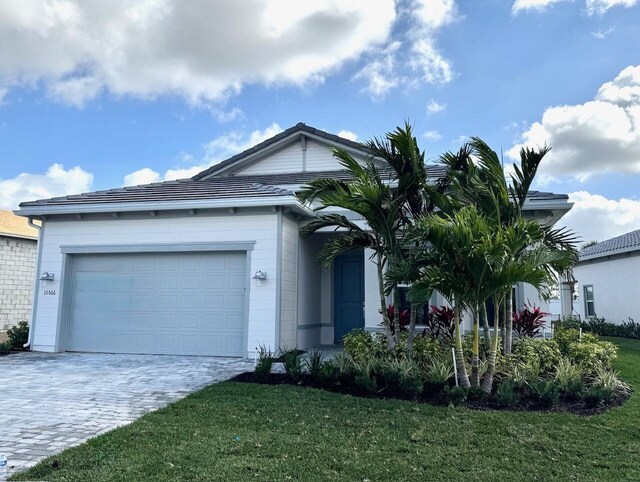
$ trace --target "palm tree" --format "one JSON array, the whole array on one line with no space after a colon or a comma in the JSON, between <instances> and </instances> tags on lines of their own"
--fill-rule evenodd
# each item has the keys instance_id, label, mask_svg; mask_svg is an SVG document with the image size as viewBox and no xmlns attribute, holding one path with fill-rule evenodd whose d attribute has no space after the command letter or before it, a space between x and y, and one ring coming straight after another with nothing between
<instances>
[{"instance_id":1,"label":"palm tree","mask_svg":"<svg viewBox=\"0 0 640 482\"><path fill-rule=\"evenodd\" d=\"M330 266L334 259L341 254L356 248L368 248L373 251L377 270L381 311L388 347L393 348L395 340L387 310L386 295L384 283L384 271L389 260L397 258L400 251L398 235L400 220L398 204L394 201L390 183L383 178L372 159L362 165L343 149L335 149L333 153L340 163L352 176L352 181L343 181L332 178L322 178L311 181L296 194L302 202L312 204L318 200L318 205L313 209L320 211L328 207L339 207L358 214L367 222L368 228L362 228L342 214L324 214L305 225L301 230L302 236L308 236L320 229L330 227L338 231L339 235L325 244L318 254L318 259L326 266Z\"/></svg>"},{"instance_id":2,"label":"palm tree","mask_svg":"<svg viewBox=\"0 0 640 482\"><path fill-rule=\"evenodd\" d=\"M514 172L511 176L511 184L507 183L502 165L497 154L481 139L474 137L456 153L445 153L439 160L448 167L448 180L450 188L446 195L430 194L443 212L452 212L466 205L474 205L496 225L510 227L524 218L523 211L527 197L541 161L551 148L544 147L537 150L524 148L520 152L520 163L513 165ZM575 263L579 257L576 247L577 238L570 230L543 226L537 238L531 238L529 245L523 246L520 254L538 244L543 244L551 249L569 251ZM504 296L505 312L505 333L503 351L510 354L512 341L512 299L510 294ZM485 341L489 340L488 321L486 315L485 300L478 307L484 321ZM549 265L549 269L567 269L560 266ZM498 305L494 305L498 311Z\"/></svg>"},{"instance_id":3,"label":"palm tree","mask_svg":"<svg viewBox=\"0 0 640 482\"><path fill-rule=\"evenodd\" d=\"M321 216L303 228L303 234L308 235L322 228L331 227L344 231L339 237L329 242L319 254L325 264L329 265L337 255L357 247L366 247L373 250L377 267L381 308L389 348L393 348L394 340L400 336L400 323L394 323L395 333L391 332L385 297L392 293L395 313L399 313L397 281L390 282L386 273L404 260L406 252L402 240L402 232L411 226L415 218L434 209L435 205L429 198L424 188L427 184L427 174L424 151L420 150L411 126L407 121L403 127L399 127L382 138L375 138L365 143L371 157L363 164L353 159L346 151L339 149L334 150L334 155L351 175L353 179L347 182L330 179L319 179L308 183L297 195L305 203L320 202L319 210L329 206L339 207L355 212L368 222L368 229L360 228L343 216L335 214ZM417 308L417 300L412 302L407 351L411 354L415 331ZM391 169L391 173L384 179L373 160L385 162ZM446 188L446 181L439 180L436 192L442 193ZM400 281L411 281L407 278Z\"/></svg>"}]
</instances>

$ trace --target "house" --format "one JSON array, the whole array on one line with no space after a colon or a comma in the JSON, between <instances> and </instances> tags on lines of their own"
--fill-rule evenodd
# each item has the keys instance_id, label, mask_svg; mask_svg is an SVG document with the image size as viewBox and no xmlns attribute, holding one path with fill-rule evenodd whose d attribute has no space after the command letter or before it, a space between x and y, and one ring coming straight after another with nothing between
<instances>
[{"instance_id":1,"label":"house","mask_svg":"<svg viewBox=\"0 0 640 482\"><path fill-rule=\"evenodd\" d=\"M39 278L30 337L33 349L43 351L73 351L248 356L260 345L298 347L332 344L353 328L378 329L381 321L376 269L367 251L349 253L337 258L330 269L321 267L315 256L325 241L336 234L328 229L303 240L298 230L317 213L297 200L294 192L307 181L320 177L349 178L330 150L339 146L364 162L367 152L362 145L301 123L190 178L22 203L18 214L42 221L38 265ZM571 208L566 195L533 192L526 204L526 214L552 224ZM520 286L515 291L520 303L538 294ZM429 175L435 179L444 174L440 166L428 166ZM383 174L389 172L382 161L377 161Z\"/></svg>"},{"instance_id":2,"label":"house","mask_svg":"<svg viewBox=\"0 0 640 482\"><path fill-rule=\"evenodd\" d=\"M620 323L630 318L640 322L640 307L637 302L636 298L640 293L640 230L636 230L611 239L606 240L585 248L581 251L579 261L573 269L573 275L577 281L578 299L574 304L574 310L584 319L593 317L604 318L611 323Z\"/></svg>"},{"instance_id":3,"label":"house","mask_svg":"<svg viewBox=\"0 0 640 482\"><path fill-rule=\"evenodd\" d=\"M31 315L32 301L36 259L37 229L29 225L27 219L15 215L10 211L0 210L0 334L4 332L21 321L30 319Z\"/></svg>"}]
</instances>

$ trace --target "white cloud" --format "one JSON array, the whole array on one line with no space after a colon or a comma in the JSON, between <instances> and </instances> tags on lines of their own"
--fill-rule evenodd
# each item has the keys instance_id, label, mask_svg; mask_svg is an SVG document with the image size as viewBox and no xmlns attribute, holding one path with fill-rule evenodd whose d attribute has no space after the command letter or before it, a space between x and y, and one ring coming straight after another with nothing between
<instances>
[{"instance_id":1,"label":"white cloud","mask_svg":"<svg viewBox=\"0 0 640 482\"><path fill-rule=\"evenodd\" d=\"M348 2L329 0L302 2L295 0L229 0L180 2L176 0L134 0L130 2L105 2L101 0L47 0L39 1L1 0L0 5L0 81L3 88L24 84L45 86L51 97L79 107L102 92L148 99L163 95L178 95L195 105L220 101L249 84L301 86L319 82L342 65L387 42L396 17L394 0L355 0Z\"/></svg>"},{"instance_id":2,"label":"white cloud","mask_svg":"<svg viewBox=\"0 0 640 482\"><path fill-rule=\"evenodd\" d=\"M85 192L90 190L93 179L93 175L78 166L65 170L63 165L57 163L50 166L44 174L22 173L11 179L0 179L0 208L7 209L16 209L19 203L29 201Z\"/></svg>"},{"instance_id":3,"label":"white cloud","mask_svg":"<svg viewBox=\"0 0 640 482\"><path fill-rule=\"evenodd\" d=\"M354 132L347 130L341 130L336 134L340 137L348 139L352 141L356 141L358 140L358 136Z\"/></svg>"},{"instance_id":4,"label":"white cloud","mask_svg":"<svg viewBox=\"0 0 640 482\"><path fill-rule=\"evenodd\" d=\"M591 16L595 14L602 15L608 11L612 7L620 6L628 8L634 6L638 3L638 0L585 0L586 10L587 14ZM512 6L512 13L516 14L520 12L529 10L544 11L551 6L557 3L568 0L516 0Z\"/></svg>"},{"instance_id":5,"label":"white cloud","mask_svg":"<svg viewBox=\"0 0 640 482\"><path fill-rule=\"evenodd\" d=\"M438 141L442 139L442 135L436 130L428 130L430 131L426 131L423 135L423 137L430 141Z\"/></svg>"},{"instance_id":6,"label":"white cloud","mask_svg":"<svg viewBox=\"0 0 640 482\"><path fill-rule=\"evenodd\" d=\"M158 182L162 180L160 175L155 171L149 168L144 168L133 172L125 176L123 186L131 186L147 184Z\"/></svg>"},{"instance_id":7,"label":"white cloud","mask_svg":"<svg viewBox=\"0 0 640 482\"><path fill-rule=\"evenodd\" d=\"M442 103L438 103L436 100L432 99L427 103L427 105L426 109L428 114L435 114L441 112L446 109L446 104Z\"/></svg>"},{"instance_id":8,"label":"white cloud","mask_svg":"<svg viewBox=\"0 0 640 482\"><path fill-rule=\"evenodd\" d=\"M124 177L123 186L136 185L162 181L188 178L229 157L245 150L283 131L279 124L274 122L263 130L257 129L247 134L240 131L231 131L212 140L204 145L204 156L198 157L183 153L179 156L181 165L167 170L162 174L148 167L137 170ZM344 133L349 131L340 131Z\"/></svg>"},{"instance_id":9,"label":"white cloud","mask_svg":"<svg viewBox=\"0 0 640 482\"><path fill-rule=\"evenodd\" d=\"M539 11L543 11L554 4L567 0L516 0L512 6L512 13L516 14L521 11L534 10Z\"/></svg>"},{"instance_id":10,"label":"white cloud","mask_svg":"<svg viewBox=\"0 0 640 482\"><path fill-rule=\"evenodd\" d=\"M436 45L436 37L439 30L460 18L455 2L451 0L415 0L407 2L398 2L399 7L397 23L403 23L403 35L398 39L373 51L368 62L353 78L364 79L367 85L365 89L373 99L380 99L393 89L401 85L413 86L424 82L432 84L447 83L454 77L450 61L441 54ZM401 68L405 65L410 66L410 73Z\"/></svg>"},{"instance_id":11,"label":"white cloud","mask_svg":"<svg viewBox=\"0 0 640 482\"><path fill-rule=\"evenodd\" d=\"M569 194L570 201L575 204L569 213L563 217L560 223L574 230L585 242L594 240L600 241L614 237L640 228L640 200L622 198L617 200L584 191L580 191Z\"/></svg>"},{"instance_id":12,"label":"white cloud","mask_svg":"<svg viewBox=\"0 0 640 482\"><path fill-rule=\"evenodd\" d=\"M522 135L522 140L506 153L513 159L517 159L520 148L525 145L534 147L547 144L553 148L541 166L541 180L551 181L559 176L570 175L581 181L585 181L597 173L617 172L628 173L640 173L640 66L631 66L624 69L613 81L602 84L594 99L582 104L551 107L544 112L541 121L533 123Z\"/></svg>"},{"instance_id":13,"label":"white cloud","mask_svg":"<svg viewBox=\"0 0 640 482\"><path fill-rule=\"evenodd\" d=\"M609 27L608 29L604 30L601 29L596 31L592 31L591 34L594 38L601 40L602 40L606 39L609 35L615 31L615 27Z\"/></svg>"},{"instance_id":14,"label":"white cloud","mask_svg":"<svg viewBox=\"0 0 640 482\"><path fill-rule=\"evenodd\" d=\"M608 10L613 7L617 6L621 6L627 8L635 6L638 2L638 0L586 0L587 13L590 15L596 14L603 15Z\"/></svg>"}]
</instances>

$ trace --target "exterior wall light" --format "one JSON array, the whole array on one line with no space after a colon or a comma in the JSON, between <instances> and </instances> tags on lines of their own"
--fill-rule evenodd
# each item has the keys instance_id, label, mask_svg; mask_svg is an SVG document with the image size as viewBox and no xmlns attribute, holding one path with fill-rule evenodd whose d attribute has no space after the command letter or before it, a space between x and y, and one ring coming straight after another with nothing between
<instances>
[{"instance_id":1,"label":"exterior wall light","mask_svg":"<svg viewBox=\"0 0 640 482\"><path fill-rule=\"evenodd\" d=\"M40 277L39 279L42 281L53 281L54 279L54 273L44 272L43 272Z\"/></svg>"},{"instance_id":2,"label":"exterior wall light","mask_svg":"<svg viewBox=\"0 0 640 482\"><path fill-rule=\"evenodd\" d=\"M255 275L251 278L256 280L256 284L258 287L262 286L262 281L266 280L267 278L267 273L263 271L259 270L254 274Z\"/></svg>"}]
</instances>

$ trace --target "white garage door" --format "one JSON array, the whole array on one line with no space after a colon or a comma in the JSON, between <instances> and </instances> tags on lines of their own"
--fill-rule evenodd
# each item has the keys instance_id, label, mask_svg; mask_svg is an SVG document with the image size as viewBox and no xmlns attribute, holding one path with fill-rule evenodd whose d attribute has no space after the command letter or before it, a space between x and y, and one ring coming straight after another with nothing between
<instances>
[{"instance_id":1,"label":"white garage door","mask_svg":"<svg viewBox=\"0 0 640 482\"><path fill-rule=\"evenodd\" d=\"M208 253L94 254L73 256L70 313L66 349L72 351L122 353L239 356L244 354L245 326L246 252L216 252Z\"/></svg>"}]
</instances>

